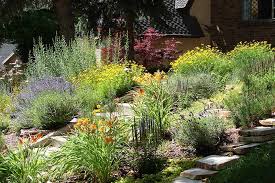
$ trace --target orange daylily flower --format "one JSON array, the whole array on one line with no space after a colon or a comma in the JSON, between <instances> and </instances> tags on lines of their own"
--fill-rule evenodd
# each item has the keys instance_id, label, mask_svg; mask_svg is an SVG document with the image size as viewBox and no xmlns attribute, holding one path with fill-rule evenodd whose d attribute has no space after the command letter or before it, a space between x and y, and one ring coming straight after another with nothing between
<instances>
[{"instance_id":1,"label":"orange daylily flower","mask_svg":"<svg viewBox=\"0 0 275 183\"><path fill-rule=\"evenodd\" d=\"M106 124L109 128L112 128L113 122L111 121L107 121Z\"/></svg>"},{"instance_id":2,"label":"orange daylily flower","mask_svg":"<svg viewBox=\"0 0 275 183\"><path fill-rule=\"evenodd\" d=\"M90 127L91 130L96 130L97 128L96 124L91 124Z\"/></svg>"},{"instance_id":3,"label":"orange daylily flower","mask_svg":"<svg viewBox=\"0 0 275 183\"><path fill-rule=\"evenodd\" d=\"M105 131L105 127L100 127L99 130L100 132L104 132Z\"/></svg>"},{"instance_id":4,"label":"orange daylily flower","mask_svg":"<svg viewBox=\"0 0 275 183\"><path fill-rule=\"evenodd\" d=\"M24 138L19 138L18 141L19 139L19 143L20 145L24 144Z\"/></svg>"},{"instance_id":5,"label":"orange daylily flower","mask_svg":"<svg viewBox=\"0 0 275 183\"><path fill-rule=\"evenodd\" d=\"M105 143L107 143L108 144L113 142L114 141L112 137L108 136L104 138Z\"/></svg>"}]
</instances>

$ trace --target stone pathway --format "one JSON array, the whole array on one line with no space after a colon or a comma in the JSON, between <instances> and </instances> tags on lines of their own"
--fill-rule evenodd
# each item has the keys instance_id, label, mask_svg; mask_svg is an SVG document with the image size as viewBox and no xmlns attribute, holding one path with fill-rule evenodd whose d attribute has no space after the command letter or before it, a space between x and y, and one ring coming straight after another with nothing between
<instances>
[{"instance_id":1,"label":"stone pathway","mask_svg":"<svg viewBox=\"0 0 275 183\"><path fill-rule=\"evenodd\" d=\"M240 158L239 155L243 155L247 153L253 149L267 143L275 143L275 119L273 118L271 119L261 120L260 123L262 126L249 129L242 130L238 133L240 134L239 142L234 144L230 144L225 146L220 147L221 150L225 152L225 154L236 154L231 156L213 155L205 157L201 159L197 160L197 166L198 167L186 170L180 174L181 175L172 182L175 183L200 183L207 182L208 178L209 178L218 174L218 171L226 168L236 162Z\"/></svg>"}]
</instances>

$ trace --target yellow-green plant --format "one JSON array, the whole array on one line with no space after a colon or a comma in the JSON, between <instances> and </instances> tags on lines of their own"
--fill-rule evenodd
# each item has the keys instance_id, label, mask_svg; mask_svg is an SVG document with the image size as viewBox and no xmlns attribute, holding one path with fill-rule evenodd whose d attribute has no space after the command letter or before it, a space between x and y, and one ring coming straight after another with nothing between
<instances>
[{"instance_id":1,"label":"yellow-green plant","mask_svg":"<svg viewBox=\"0 0 275 183\"><path fill-rule=\"evenodd\" d=\"M231 51L227 54L233 62L235 64L233 64L236 69L242 78L240 79L245 79L243 78L248 76L246 75L254 74L262 70L267 71L269 68L274 67L274 54L270 44L266 42L241 42Z\"/></svg>"},{"instance_id":2,"label":"yellow-green plant","mask_svg":"<svg viewBox=\"0 0 275 183\"><path fill-rule=\"evenodd\" d=\"M76 85L76 93L77 97L80 102L82 107L87 108L90 112L94 108L97 103L106 101L110 97L119 96L126 93L128 91L136 84L133 78L142 74L144 69L144 68L135 64L107 64L109 65L104 65L100 67L92 67L78 75L77 77L72 78L72 82Z\"/></svg>"},{"instance_id":3,"label":"yellow-green plant","mask_svg":"<svg viewBox=\"0 0 275 183\"><path fill-rule=\"evenodd\" d=\"M222 76L226 75L230 70L231 72L231 62L217 49L213 47L209 46L201 46L187 52L181 56L175 61L171 64L173 69L176 73L187 74L194 73L198 73L202 72L207 73L214 73Z\"/></svg>"}]
</instances>

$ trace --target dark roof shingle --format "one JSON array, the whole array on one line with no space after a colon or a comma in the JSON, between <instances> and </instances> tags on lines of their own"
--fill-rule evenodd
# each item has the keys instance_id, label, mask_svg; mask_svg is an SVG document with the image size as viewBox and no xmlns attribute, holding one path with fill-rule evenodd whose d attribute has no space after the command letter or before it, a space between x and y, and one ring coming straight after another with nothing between
<instances>
[{"instance_id":1,"label":"dark roof shingle","mask_svg":"<svg viewBox=\"0 0 275 183\"><path fill-rule=\"evenodd\" d=\"M161 34L165 35L166 36L172 36L195 37L203 37L204 35L200 25L195 17L187 15L186 15L181 11L176 9L175 6L175 0L164 0L163 3L164 6L161 9L159 14L153 16L145 16L139 17L139 18L136 23L135 27L138 34L142 34L150 27L154 28L156 30Z\"/></svg>"}]
</instances>

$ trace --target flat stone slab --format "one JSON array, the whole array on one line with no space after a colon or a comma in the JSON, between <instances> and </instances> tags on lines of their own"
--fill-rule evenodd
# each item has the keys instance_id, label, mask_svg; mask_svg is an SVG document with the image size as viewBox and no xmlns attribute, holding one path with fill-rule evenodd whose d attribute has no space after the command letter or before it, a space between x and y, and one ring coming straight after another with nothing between
<instances>
[{"instance_id":1,"label":"flat stone slab","mask_svg":"<svg viewBox=\"0 0 275 183\"><path fill-rule=\"evenodd\" d=\"M242 130L238 133L240 133L240 135L245 136L263 136L268 135L275 134L275 128L273 127L257 127L250 129Z\"/></svg>"},{"instance_id":2,"label":"flat stone slab","mask_svg":"<svg viewBox=\"0 0 275 183\"><path fill-rule=\"evenodd\" d=\"M198 168L194 168L186 170L180 174L180 176L191 179L195 180L199 180L211 177L212 176L213 176L219 172L215 171L209 170Z\"/></svg>"},{"instance_id":3,"label":"flat stone slab","mask_svg":"<svg viewBox=\"0 0 275 183\"><path fill-rule=\"evenodd\" d=\"M67 142L67 137L65 136L55 136L51 137L52 140L51 145L55 147L59 147L63 145L63 144Z\"/></svg>"},{"instance_id":4,"label":"flat stone slab","mask_svg":"<svg viewBox=\"0 0 275 183\"><path fill-rule=\"evenodd\" d=\"M29 146L32 148L38 148L45 147L51 144L52 143L52 139L51 139L55 134L55 132L52 132L43 137L39 139L34 143Z\"/></svg>"},{"instance_id":5,"label":"flat stone slab","mask_svg":"<svg viewBox=\"0 0 275 183\"><path fill-rule=\"evenodd\" d=\"M249 144L237 147L233 149L233 151L235 154L242 155L248 153L248 152L256 147L260 146L262 144L258 143L251 143L253 144Z\"/></svg>"},{"instance_id":6,"label":"flat stone slab","mask_svg":"<svg viewBox=\"0 0 275 183\"><path fill-rule=\"evenodd\" d=\"M239 142L241 143L237 143L225 145L220 147L221 150L225 152L233 152L234 150L234 148L239 147L247 144L243 142Z\"/></svg>"},{"instance_id":7,"label":"flat stone slab","mask_svg":"<svg viewBox=\"0 0 275 183\"><path fill-rule=\"evenodd\" d=\"M270 141L274 139L274 135L272 133L271 135L257 136L247 136L249 137L244 136L240 136L239 139L240 142L253 143L260 143Z\"/></svg>"},{"instance_id":8,"label":"flat stone slab","mask_svg":"<svg viewBox=\"0 0 275 183\"><path fill-rule=\"evenodd\" d=\"M268 118L270 119L260 120L259 122L261 125L266 126L275 126L275 118Z\"/></svg>"},{"instance_id":9,"label":"flat stone slab","mask_svg":"<svg viewBox=\"0 0 275 183\"><path fill-rule=\"evenodd\" d=\"M182 177L180 177L176 178L173 182L174 183L204 183L200 180L194 180Z\"/></svg>"},{"instance_id":10,"label":"flat stone slab","mask_svg":"<svg viewBox=\"0 0 275 183\"><path fill-rule=\"evenodd\" d=\"M197 166L200 168L211 170L220 170L230 165L235 162L235 161L239 159L239 156L236 155L232 156L226 156L214 155L210 155L212 156L208 156L197 161Z\"/></svg>"}]
</instances>

